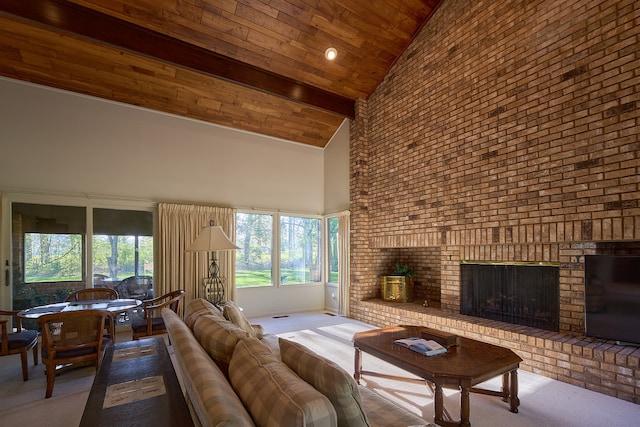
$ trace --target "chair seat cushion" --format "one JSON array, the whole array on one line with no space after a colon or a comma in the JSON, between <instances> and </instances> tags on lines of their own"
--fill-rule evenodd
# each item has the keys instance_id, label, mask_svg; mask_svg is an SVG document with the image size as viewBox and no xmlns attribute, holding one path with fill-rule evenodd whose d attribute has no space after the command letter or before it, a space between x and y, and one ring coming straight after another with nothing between
<instances>
[{"instance_id":1,"label":"chair seat cushion","mask_svg":"<svg viewBox=\"0 0 640 427\"><path fill-rule=\"evenodd\" d=\"M145 333L147 330L147 319L140 317L136 317L131 319L131 326L134 333ZM165 325L162 317L153 317L152 320L152 330L157 331L166 330Z\"/></svg>"},{"instance_id":2,"label":"chair seat cushion","mask_svg":"<svg viewBox=\"0 0 640 427\"><path fill-rule=\"evenodd\" d=\"M28 347L37 340L39 334L35 331L22 331L20 332L12 333L8 334L8 346L9 350L13 350L24 347Z\"/></svg>"},{"instance_id":3,"label":"chair seat cushion","mask_svg":"<svg viewBox=\"0 0 640 427\"><path fill-rule=\"evenodd\" d=\"M64 350L55 352L57 358L70 358L82 356L94 353L96 349L95 345L90 347L85 347L76 349ZM42 351L42 357L46 359L50 356L47 348L43 346Z\"/></svg>"},{"instance_id":4,"label":"chair seat cushion","mask_svg":"<svg viewBox=\"0 0 640 427\"><path fill-rule=\"evenodd\" d=\"M91 346L89 347L66 350L56 352L56 358L70 358L82 356L90 354L96 352L96 346ZM102 350L104 351L108 346L112 344L112 340L106 337L103 337L102 344ZM48 358L48 351L46 347L42 347L42 358Z\"/></svg>"}]
</instances>

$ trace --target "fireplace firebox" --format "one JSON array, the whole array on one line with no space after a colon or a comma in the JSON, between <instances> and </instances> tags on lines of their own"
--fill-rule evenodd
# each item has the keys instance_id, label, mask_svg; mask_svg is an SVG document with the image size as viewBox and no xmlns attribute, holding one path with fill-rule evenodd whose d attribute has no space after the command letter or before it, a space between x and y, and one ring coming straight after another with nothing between
<instances>
[{"instance_id":1,"label":"fireplace firebox","mask_svg":"<svg viewBox=\"0 0 640 427\"><path fill-rule=\"evenodd\" d=\"M559 265L550 263L487 263L466 261L461 263L461 314L553 331L559 331Z\"/></svg>"}]
</instances>

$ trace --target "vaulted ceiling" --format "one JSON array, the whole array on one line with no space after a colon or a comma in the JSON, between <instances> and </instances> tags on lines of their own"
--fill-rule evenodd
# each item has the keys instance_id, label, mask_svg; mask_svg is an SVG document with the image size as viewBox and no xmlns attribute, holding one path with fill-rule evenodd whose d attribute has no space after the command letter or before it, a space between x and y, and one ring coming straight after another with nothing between
<instances>
[{"instance_id":1,"label":"vaulted ceiling","mask_svg":"<svg viewBox=\"0 0 640 427\"><path fill-rule=\"evenodd\" d=\"M324 148L345 117L353 117L355 100L370 95L387 71L432 14L440 0L41 0L0 0L0 75L134 105ZM333 46L339 54L333 62L325 59L324 52Z\"/></svg>"}]
</instances>

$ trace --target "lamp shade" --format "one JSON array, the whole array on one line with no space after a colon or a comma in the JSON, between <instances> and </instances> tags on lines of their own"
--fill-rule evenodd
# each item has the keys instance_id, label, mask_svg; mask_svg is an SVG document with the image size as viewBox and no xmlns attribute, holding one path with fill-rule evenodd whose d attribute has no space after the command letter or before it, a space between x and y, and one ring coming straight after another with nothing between
<instances>
[{"instance_id":1,"label":"lamp shade","mask_svg":"<svg viewBox=\"0 0 640 427\"><path fill-rule=\"evenodd\" d=\"M187 252L208 251L215 251L239 249L239 246L236 245L229 239L220 226L211 225L203 228L197 238L186 250Z\"/></svg>"}]
</instances>

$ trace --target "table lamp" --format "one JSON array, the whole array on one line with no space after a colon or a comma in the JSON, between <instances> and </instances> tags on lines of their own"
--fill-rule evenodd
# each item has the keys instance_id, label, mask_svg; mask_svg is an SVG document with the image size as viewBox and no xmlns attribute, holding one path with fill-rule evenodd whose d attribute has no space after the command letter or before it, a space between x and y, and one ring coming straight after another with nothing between
<instances>
[{"instance_id":1,"label":"table lamp","mask_svg":"<svg viewBox=\"0 0 640 427\"><path fill-rule=\"evenodd\" d=\"M188 252L195 252L206 251L211 252L211 261L209 267L209 277L204 280L204 297L209 301L218 307L225 301L225 278L221 277L215 252L238 249L240 248L229 239L220 226L215 226L214 221L210 221L210 225L203 228L197 238L186 250Z\"/></svg>"}]
</instances>

